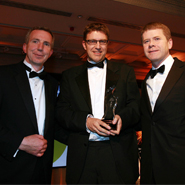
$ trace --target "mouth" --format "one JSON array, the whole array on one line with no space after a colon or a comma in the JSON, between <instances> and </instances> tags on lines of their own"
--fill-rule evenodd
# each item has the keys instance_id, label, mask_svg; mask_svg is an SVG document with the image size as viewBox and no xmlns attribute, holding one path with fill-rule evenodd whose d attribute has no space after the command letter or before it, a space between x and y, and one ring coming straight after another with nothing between
<instances>
[{"instance_id":1,"label":"mouth","mask_svg":"<svg viewBox=\"0 0 185 185\"><path fill-rule=\"evenodd\" d=\"M34 55L38 58L44 57L44 55L34 53Z\"/></svg>"},{"instance_id":2,"label":"mouth","mask_svg":"<svg viewBox=\"0 0 185 185\"><path fill-rule=\"evenodd\" d=\"M103 52L99 51L94 51L92 52L96 55L99 55Z\"/></svg>"},{"instance_id":3,"label":"mouth","mask_svg":"<svg viewBox=\"0 0 185 185\"><path fill-rule=\"evenodd\" d=\"M148 53L154 53L158 51L159 50L150 50L152 51L148 51Z\"/></svg>"}]
</instances>

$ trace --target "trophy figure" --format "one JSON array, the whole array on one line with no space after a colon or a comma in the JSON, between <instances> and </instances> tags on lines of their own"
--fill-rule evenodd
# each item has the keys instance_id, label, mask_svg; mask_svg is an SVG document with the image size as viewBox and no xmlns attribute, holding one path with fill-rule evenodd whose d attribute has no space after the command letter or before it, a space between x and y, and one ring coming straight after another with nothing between
<instances>
[{"instance_id":1,"label":"trophy figure","mask_svg":"<svg viewBox=\"0 0 185 185\"><path fill-rule=\"evenodd\" d=\"M115 114L115 110L117 106L117 103L118 97L115 97L114 94L113 94L116 88L114 85L113 87L111 87L106 91L105 100L105 110L104 115L102 119L102 121L103 121L109 125L110 125L112 130L116 130L117 128L117 124L113 125L112 122L114 118Z\"/></svg>"}]
</instances>

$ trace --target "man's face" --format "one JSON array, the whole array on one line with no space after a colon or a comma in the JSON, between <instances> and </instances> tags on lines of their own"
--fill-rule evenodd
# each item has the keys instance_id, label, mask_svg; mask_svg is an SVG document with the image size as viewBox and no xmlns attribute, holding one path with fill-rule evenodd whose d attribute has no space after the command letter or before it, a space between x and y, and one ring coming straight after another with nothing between
<instances>
[{"instance_id":1,"label":"man's face","mask_svg":"<svg viewBox=\"0 0 185 185\"><path fill-rule=\"evenodd\" d=\"M33 30L30 35L29 39L28 44L24 43L23 48L23 50L26 54L26 61L32 65L35 69L37 71L41 69L43 65L53 52L51 45L52 45L52 36L47 32L43 30Z\"/></svg>"},{"instance_id":2,"label":"man's face","mask_svg":"<svg viewBox=\"0 0 185 185\"><path fill-rule=\"evenodd\" d=\"M169 49L171 49L173 44L172 39L167 40L164 34L162 29L155 29L153 30L148 30L143 33L142 40L143 44L144 52L147 58L151 61L153 66L156 67L158 67L162 61L163 62L169 55Z\"/></svg>"},{"instance_id":3,"label":"man's face","mask_svg":"<svg viewBox=\"0 0 185 185\"><path fill-rule=\"evenodd\" d=\"M82 44L84 48L87 52L88 58L88 60L96 62L102 62L100 61L104 60L105 56L107 52L108 43L104 44L102 44L99 42L97 42L97 43L93 45L89 44L85 41L83 41ZM105 33L104 33L100 31L93 31L89 33L88 32L86 39L87 40L96 40L101 41L99 40L107 41L108 39Z\"/></svg>"}]
</instances>

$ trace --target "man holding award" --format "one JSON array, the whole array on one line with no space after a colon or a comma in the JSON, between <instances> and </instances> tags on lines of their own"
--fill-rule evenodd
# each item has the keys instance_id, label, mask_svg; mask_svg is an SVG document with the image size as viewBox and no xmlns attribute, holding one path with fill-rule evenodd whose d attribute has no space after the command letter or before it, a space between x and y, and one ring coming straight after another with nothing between
<instances>
[{"instance_id":1,"label":"man holding award","mask_svg":"<svg viewBox=\"0 0 185 185\"><path fill-rule=\"evenodd\" d=\"M109 40L109 30L104 24L98 23L91 23L85 27L82 44L87 53L87 62L83 65L72 68L63 72L61 82L61 92L58 98L57 111L57 118L60 123L71 132L68 143L67 171L66 176L67 184L134 184L138 177L138 155L136 134L134 129L139 119L139 92L135 77L134 70L130 67L123 64L109 61L105 57Z\"/></svg>"}]
</instances>

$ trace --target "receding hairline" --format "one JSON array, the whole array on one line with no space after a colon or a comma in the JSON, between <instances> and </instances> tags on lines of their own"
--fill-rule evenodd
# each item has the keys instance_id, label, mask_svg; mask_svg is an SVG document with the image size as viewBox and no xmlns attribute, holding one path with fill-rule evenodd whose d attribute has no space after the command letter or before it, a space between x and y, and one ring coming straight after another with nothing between
<instances>
[{"instance_id":1,"label":"receding hairline","mask_svg":"<svg viewBox=\"0 0 185 185\"><path fill-rule=\"evenodd\" d=\"M55 38L52 32L49 28L41 26L34 26L36 27L31 27L33 28L29 29L25 37L25 43L28 44L30 37L31 33L36 30L40 31L44 31L50 34L52 38L51 48L55 47L54 46L54 42Z\"/></svg>"}]
</instances>

